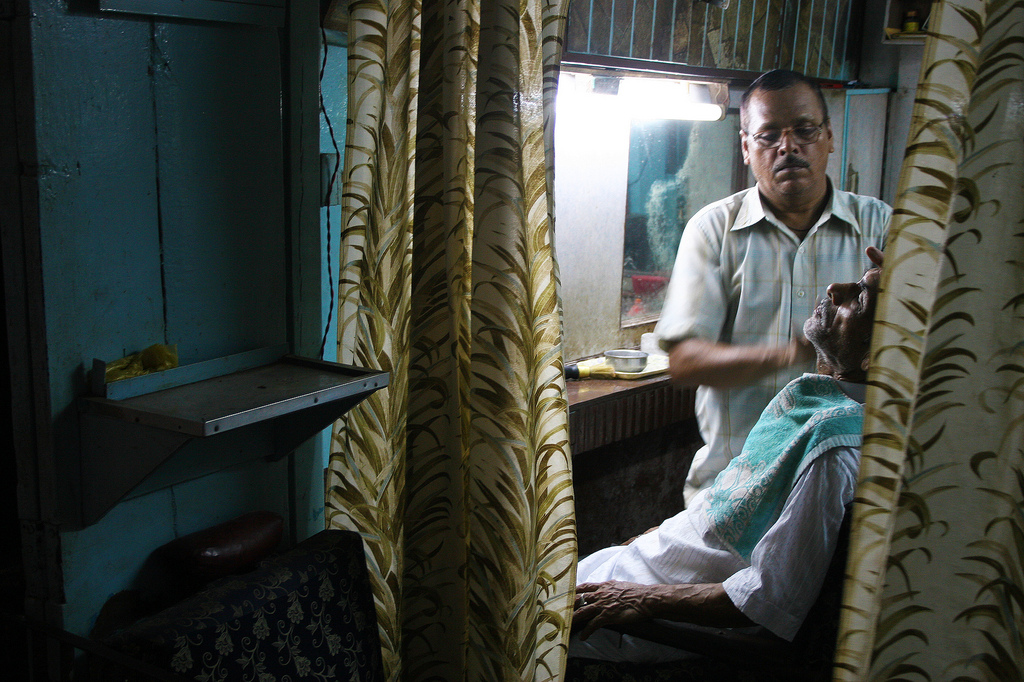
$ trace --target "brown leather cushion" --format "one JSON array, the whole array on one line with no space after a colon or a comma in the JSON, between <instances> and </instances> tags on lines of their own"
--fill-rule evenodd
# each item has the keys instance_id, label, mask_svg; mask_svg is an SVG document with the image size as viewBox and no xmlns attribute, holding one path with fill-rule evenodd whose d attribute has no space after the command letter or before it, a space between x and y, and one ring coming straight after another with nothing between
<instances>
[{"instance_id":1,"label":"brown leather cushion","mask_svg":"<svg viewBox=\"0 0 1024 682\"><path fill-rule=\"evenodd\" d=\"M283 519L279 514L268 511L254 511L217 525L176 539L158 548L157 553L176 569L204 582L242 571L272 553L279 543L283 534Z\"/></svg>"}]
</instances>

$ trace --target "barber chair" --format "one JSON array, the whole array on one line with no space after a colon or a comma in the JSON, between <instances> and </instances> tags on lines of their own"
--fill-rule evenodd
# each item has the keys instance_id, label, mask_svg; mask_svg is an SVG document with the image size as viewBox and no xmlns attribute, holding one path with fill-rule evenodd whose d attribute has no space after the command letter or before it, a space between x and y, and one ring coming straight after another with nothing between
<instances>
[{"instance_id":1,"label":"barber chair","mask_svg":"<svg viewBox=\"0 0 1024 682\"><path fill-rule=\"evenodd\" d=\"M820 592L793 641L783 640L761 627L743 628L715 628L658 620L652 620L612 627L615 631L689 652L693 657L669 663L645 664L610 662L581 658L569 658L566 677L567 682L657 682L699 680L705 682L814 682L831 680L848 551L851 513L849 504L840 531L836 550L830 563Z\"/></svg>"}]
</instances>

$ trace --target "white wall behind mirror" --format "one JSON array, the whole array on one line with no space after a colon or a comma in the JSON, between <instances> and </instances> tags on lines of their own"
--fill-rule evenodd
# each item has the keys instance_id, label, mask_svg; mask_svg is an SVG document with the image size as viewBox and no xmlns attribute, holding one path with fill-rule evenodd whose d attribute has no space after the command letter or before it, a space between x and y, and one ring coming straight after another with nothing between
<instances>
[{"instance_id":1,"label":"white wall behind mirror","mask_svg":"<svg viewBox=\"0 0 1024 682\"><path fill-rule=\"evenodd\" d=\"M829 158L827 173L837 188L883 199L883 169L887 115L890 92L888 88L877 89L827 89L823 91L828 109L833 133L834 151Z\"/></svg>"},{"instance_id":2,"label":"white wall behind mirror","mask_svg":"<svg viewBox=\"0 0 1024 682\"><path fill-rule=\"evenodd\" d=\"M575 92L576 76L563 72L560 77L555 116L555 246L559 265L565 334L563 352L566 359L585 357L618 346L619 291L623 256L623 232L629 140L629 121L616 106L616 94L587 94Z\"/></svg>"}]
</instances>

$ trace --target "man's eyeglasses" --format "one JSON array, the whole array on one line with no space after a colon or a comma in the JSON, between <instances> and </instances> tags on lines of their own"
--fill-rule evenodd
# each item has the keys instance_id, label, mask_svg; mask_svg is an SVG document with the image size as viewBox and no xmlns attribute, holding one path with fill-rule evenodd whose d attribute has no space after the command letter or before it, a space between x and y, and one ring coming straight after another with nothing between
<instances>
[{"instance_id":1,"label":"man's eyeglasses","mask_svg":"<svg viewBox=\"0 0 1024 682\"><path fill-rule=\"evenodd\" d=\"M776 129L771 129L752 134L751 136L758 146L764 149L771 149L779 147L784 133L788 133L791 141L799 145L807 145L815 143L819 139L824 126L824 122L816 125L802 125L790 128Z\"/></svg>"}]
</instances>

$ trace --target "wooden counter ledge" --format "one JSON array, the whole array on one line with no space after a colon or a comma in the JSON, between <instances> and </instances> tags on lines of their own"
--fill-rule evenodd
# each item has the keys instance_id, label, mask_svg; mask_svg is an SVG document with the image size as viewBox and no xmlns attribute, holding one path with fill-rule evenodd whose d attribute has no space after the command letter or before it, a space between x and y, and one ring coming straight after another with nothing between
<instances>
[{"instance_id":1,"label":"wooden counter ledge","mask_svg":"<svg viewBox=\"0 0 1024 682\"><path fill-rule=\"evenodd\" d=\"M667 373L647 378L625 380L602 379L566 380L569 415L570 445L574 456L598 447L692 418L694 414L694 390L673 384Z\"/></svg>"}]
</instances>

